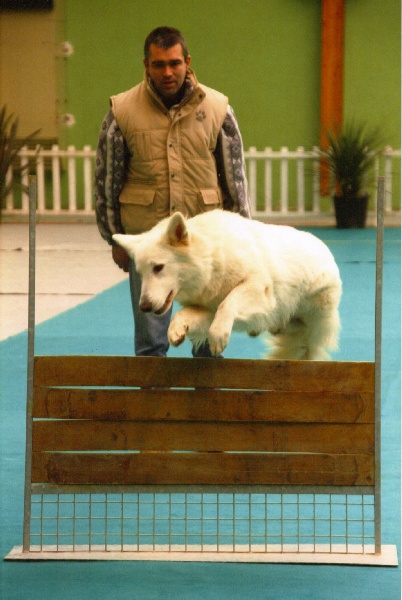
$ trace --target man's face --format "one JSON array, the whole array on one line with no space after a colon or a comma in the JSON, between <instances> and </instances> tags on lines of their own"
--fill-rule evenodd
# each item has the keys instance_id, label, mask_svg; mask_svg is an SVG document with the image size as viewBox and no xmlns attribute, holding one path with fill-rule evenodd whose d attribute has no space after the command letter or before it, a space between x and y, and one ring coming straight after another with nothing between
<instances>
[{"instance_id":1,"label":"man's face","mask_svg":"<svg viewBox=\"0 0 402 600\"><path fill-rule=\"evenodd\" d=\"M161 97L165 99L170 99L175 97L182 87L191 58L189 55L185 61L183 54L181 44L177 44L166 50L155 45L156 44L150 44L149 61L144 60L144 64L148 75L153 83L154 87Z\"/></svg>"}]
</instances>

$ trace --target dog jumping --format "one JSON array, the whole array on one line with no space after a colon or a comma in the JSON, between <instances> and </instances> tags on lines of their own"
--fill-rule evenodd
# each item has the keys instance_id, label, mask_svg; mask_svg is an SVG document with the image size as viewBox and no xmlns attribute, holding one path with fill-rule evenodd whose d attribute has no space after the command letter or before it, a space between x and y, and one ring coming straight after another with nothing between
<instances>
[{"instance_id":1,"label":"dog jumping","mask_svg":"<svg viewBox=\"0 0 402 600\"><path fill-rule=\"evenodd\" d=\"M328 247L312 234L287 226L266 224L222 210L213 210L186 220L179 212L162 221L149 231L138 235L114 234L113 239L127 251L142 279L140 310L160 315L165 314L175 299L182 307L172 318L168 331L169 342L176 347L188 337L196 347L208 339L212 355L221 355L228 343L232 330L245 332L252 337L267 332L270 352L267 358L281 360L327 360L330 352L337 349L340 324L338 307L341 299L342 285L337 265Z\"/></svg>"}]
</instances>

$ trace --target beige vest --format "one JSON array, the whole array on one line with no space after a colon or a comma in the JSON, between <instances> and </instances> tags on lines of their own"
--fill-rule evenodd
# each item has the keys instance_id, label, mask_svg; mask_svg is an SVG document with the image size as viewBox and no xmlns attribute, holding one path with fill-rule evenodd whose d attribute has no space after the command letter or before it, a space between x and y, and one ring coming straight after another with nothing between
<instances>
[{"instance_id":1,"label":"beige vest","mask_svg":"<svg viewBox=\"0 0 402 600\"><path fill-rule=\"evenodd\" d=\"M222 194L219 187L216 166L213 153L227 111L228 99L220 93L197 83L194 73L189 72L194 88L192 95L174 112L168 110L146 80L126 92L113 96L111 102L116 121L126 141L131 157L129 162L127 179L120 196L122 225L127 233L138 233L149 230L159 221L177 210L189 217L222 206Z\"/></svg>"}]
</instances>

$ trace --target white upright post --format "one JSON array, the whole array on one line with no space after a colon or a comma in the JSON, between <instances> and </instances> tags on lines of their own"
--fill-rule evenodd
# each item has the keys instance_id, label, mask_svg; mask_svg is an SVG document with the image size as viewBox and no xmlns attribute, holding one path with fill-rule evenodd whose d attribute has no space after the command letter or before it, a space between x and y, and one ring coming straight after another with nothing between
<instances>
[{"instance_id":1,"label":"white upright post","mask_svg":"<svg viewBox=\"0 0 402 600\"><path fill-rule=\"evenodd\" d=\"M30 548L31 495L32 448L32 416L33 394L34 359L35 333L35 265L36 243L36 209L37 191L36 176L30 176L29 181L29 281L28 304L28 351L27 374L26 428L26 443L24 505L23 546L23 552L28 552Z\"/></svg>"},{"instance_id":2,"label":"white upright post","mask_svg":"<svg viewBox=\"0 0 402 600\"><path fill-rule=\"evenodd\" d=\"M382 349L382 298L383 276L383 254L384 232L384 207L385 185L385 177L378 177L377 212L376 247L376 276L375 299L375 458L375 495L374 499L375 521L375 554L381 554L381 371Z\"/></svg>"}]
</instances>

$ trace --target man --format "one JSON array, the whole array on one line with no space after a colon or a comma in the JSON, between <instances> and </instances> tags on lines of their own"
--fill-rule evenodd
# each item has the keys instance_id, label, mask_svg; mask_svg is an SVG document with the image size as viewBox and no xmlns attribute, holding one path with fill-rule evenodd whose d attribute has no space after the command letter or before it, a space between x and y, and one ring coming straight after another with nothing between
<instances>
[{"instance_id":1,"label":"man","mask_svg":"<svg viewBox=\"0 0 402 600\"><path fill-rule=\"evenodd\" d=\"M250 211L242 142L235 116L225 96L199 83L190 67L191 58L182 34L175 28L161 27L152 31L146 38L144 48L145 80L129 90L111 98L111 107L102 124L97 153L95 176L95 205L98 225L101 235L112 247L113 260L122 269L130 274L130 285L135 327L135 354L165 356L168 349L167 331L171 316L170 312L160 317L139 310L141 280L124 249L113 243L112 235L116 233L138 234L150 229L162 219L177 211L188 217L210 210L221 208L238 212L245 217L250 217ZM207 344L193 352L193 356L212 356Z\"/></svg>"}]
</instances>

